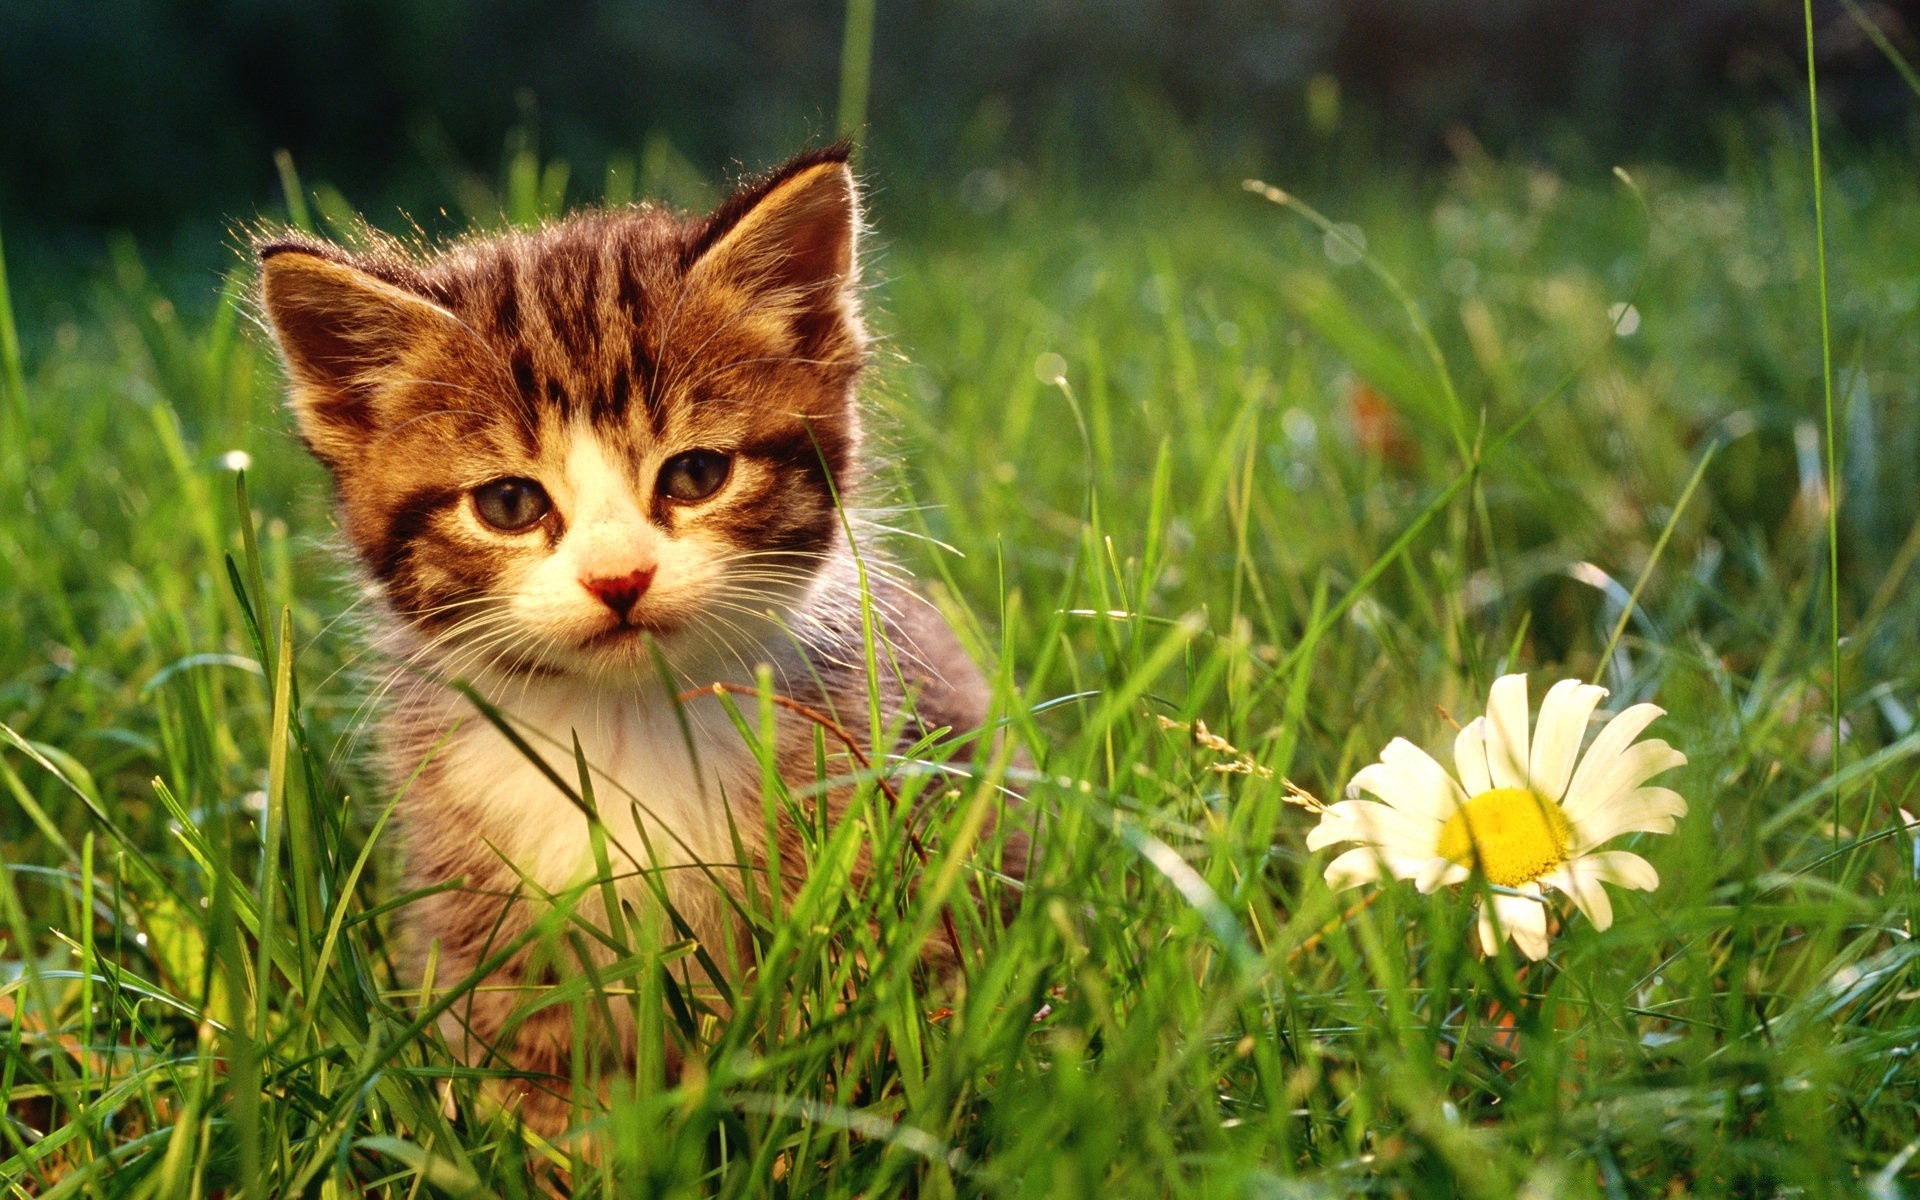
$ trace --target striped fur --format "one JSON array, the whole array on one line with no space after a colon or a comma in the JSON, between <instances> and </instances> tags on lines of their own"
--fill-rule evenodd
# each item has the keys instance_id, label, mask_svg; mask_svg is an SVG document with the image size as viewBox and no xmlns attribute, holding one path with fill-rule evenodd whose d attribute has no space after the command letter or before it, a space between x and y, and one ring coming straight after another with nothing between
<instances>
[{"instance_id":1,"label":"striped fur","mask_svg":"<svg viewBox=\"0 0 1920 1200\"><path fill-rule=\"evenodd\" d=\"M753 679L756 664L770 664L783 692L813 709L864 715L867 698L858 579L840 502L862 494L864 465L856 385L867 347L857 296L858 196L843 146L797 157L700 219L650 207L580 213L535 231L469 239L428 257L390 249L358 253L300 235L261 240L262 304L281 351L301 437L334 476L341 527L381 603L374 637L395 668L380 724L412 890L457 882L402 911L409 963L439 986L455 985L541 914L543 897L573 889L594 872L586 820L568 799L444 682L464 678L502 707L524 737L562 777L574 777L573 738L588 758L625 900L649 908L649 871L716 961L741 970L740 940L718 887L739 885L735 837L757 863L767 854L758 769L714 700L691 702L683 728L653 648L675 675L672 691ZM874 602L899 669L877 683L907 745L932 728L976 729L984 717L984 684L942 621L882 563L869 560ZM443 1029L468 1058L565 1078L573 1056L570 1009L527 1009L528 996L569 970L570 953L530 947L448 1012ZM523 529L492 524L475 493L503 479L533 482L549 507ZM690 502L668 494L662 477L677 456L697 451L725 455L728 473L715 493ZM558 1078L507 1089L527 1120L550 1133L565 1125L569 1100ZM813 780L813 731L795 719L782 728L782 759L796 783ZM614 1064L633 1053L631 1020L618 1004L600 1048ZM597 891L580 910L595 920Z\"/></svg>"}]
</instances>

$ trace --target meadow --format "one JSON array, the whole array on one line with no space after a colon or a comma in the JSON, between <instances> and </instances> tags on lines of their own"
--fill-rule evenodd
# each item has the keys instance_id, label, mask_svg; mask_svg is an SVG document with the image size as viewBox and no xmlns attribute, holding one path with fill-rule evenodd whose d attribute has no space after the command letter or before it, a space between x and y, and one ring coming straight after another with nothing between
<instances>
[{"instance_id":1,"label":"meadow","mask_svg":"<svg viewBox=\"0 0 1920 1200\"><path fill-rule=\"evenodd\" d=\"M675 988L668 966L694 948L650 941L645 926L553 930L619 947L620 967L552 1002L622 1006L689 1057L677 1079L649 1054L592 1127L599 1156L556 1175L562 1155L486 1108L431 1026L436 1002L396 983L386 934L396 905L387 795L364 764L366 678L321 476L294 440L238 251L223 278L155 276L130 240L91 271L14 283L37 302L0 313L0 577L0 1178L15 1197L592 1196L1901 1197L1920 1179L1920 969L1916 969L1920 704L1920 189L1908 157L1829 143L1825 193L1832 399L1823 385L1822 277L1806 148L1789 130L1732 136L1723 172L1554 170L1461 148L1443 171L1352 170L1322 195L1264 193L1174 141L1136 185L1093 184L1005 166L938 189L873 171L872 322L883 338L867 393L889 460L890 552L922 579L992 675L1005 747L959 775L908 764L864 776L859 817L808 842L810 886L789 905L750 901L758 967L721 1018ZM1441 754L1506 671L1602 683L1610 712L1649 699L1669 711L1654 728L1690 759L1666 779L1692 806L1673 834L1625 840L1659 869L1657 892L1617 892L1604 933L1562 901L1545 961L1477 949L1474 884L1422 895L1404 881L1334 894L1305 834L1396 735ZM916 951L952 896L1011 893L980 830L1010 782L1041 852L1005 923L958 904L961 974L930 978ZM525 151L495 180L451 181L473 217L536 221L568 189L563 171ZM351 202L289 176L285 219L328 230ZM570 194L700 193L659 162ZM740 680L740 731L751 741L772 709ZM872 847L876 878L845 887L854 843ZM884 790L929 800L917 832Z\"/></svg>"}]
</instances>

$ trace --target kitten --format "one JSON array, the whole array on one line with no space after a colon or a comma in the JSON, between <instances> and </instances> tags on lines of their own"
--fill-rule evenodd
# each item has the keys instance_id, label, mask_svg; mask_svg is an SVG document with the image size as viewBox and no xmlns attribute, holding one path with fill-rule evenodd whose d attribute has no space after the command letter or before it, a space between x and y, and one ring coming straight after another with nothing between
<instances>
[{"instance_id":1,"label":"kitten","mask_svg":"<svg viewBox=\"0 0 1920 1200\"><path fill-rule=\"evenodd\" d=\"M869 727L860 577L841 504L860 494L867 470L856 387L868 346L857 297L859 198L843 145L798 156L698 220L653 207L580 213L531 232L472 238L426 259L391 247L363 253L297 235L260 241L262 304L283 359L301 437L334 478L340 523L378 601L377 643L417 673L386 704L381 730L410 890L459 883L406 906L399 917L413 976L453 986L541 915L540 895L565 894L596 875L587 819L573 801L445 680L464 679L495 704L560 778L575 781L574 736L588 760L622 898L644 910L657 886L724 972L740 971L742 938L720 887L740 887L737 837L763 875L768 852L758 763L711 694L677 709L675 696L722 680L750 685L764 662L785 697L861 730ZM508 1089L528 1123L551 1134L565 1125L574 1012L569 1004L515 1013L572 960L530 946L446 1012L441 1028L468 1060L556 1077ZM975 731L985 718L986 687L945 622L863 546L886 667L874 683L900 751L936 730ZM795 795L811 795L816 776L814 723L782 709L779 761ZM631 1016L617 1003L605 1039L630 1061L635 1047ZM799 861L797 832L783 823L776 834L783 868ZM586 889L577 911L602 924L598 887ZM1012 837L1003 870L1019 874L1022 844ZM829 793L829 818L847 796Z\"/></svg>"}]
</instances>

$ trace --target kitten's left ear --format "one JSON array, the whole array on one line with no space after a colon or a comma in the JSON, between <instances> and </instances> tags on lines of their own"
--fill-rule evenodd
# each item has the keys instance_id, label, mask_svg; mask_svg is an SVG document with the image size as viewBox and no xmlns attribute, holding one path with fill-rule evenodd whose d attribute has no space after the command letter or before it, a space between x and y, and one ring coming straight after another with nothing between
<instances>
[{"instance_id":1,"label":"kitten's left ear","mask_svg":"<svg viewBox=\"0 0 1920 1200\"><path fill-rule=\"evenodd\" d=\"M383 400L393 384L418 373L406 365L415 357L430 354L458 362L487 362L487 352L454 314L431 301L340 260L341 251L296 239L261 243L261 301L289 376L291 400L303 438L323 463L336 470L356 459L394 417Z\"/></svg>"},{"instance_id":2,"label":"kitten's left ear","mask_svg":"<svg viewBox=\"0 0 1920 1200\"><path fill-rule=\"evenodd\" d=\"M808 340L824 326L839 322L858 339L857 248L860 220L858 190L847 160L850 147L843 142L795 158L759 182L740 188L712 215L689 249L689 282L737 288L794 313L797 331Z\"/></svg>"}]
</instances>

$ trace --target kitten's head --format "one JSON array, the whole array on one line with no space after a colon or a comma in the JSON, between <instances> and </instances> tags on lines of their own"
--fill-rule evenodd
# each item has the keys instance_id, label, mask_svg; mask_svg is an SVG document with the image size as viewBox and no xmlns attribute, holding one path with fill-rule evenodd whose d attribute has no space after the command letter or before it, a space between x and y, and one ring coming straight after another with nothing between
<instances>
[{"instance_id":1,"label":"kitten's head","mask_svg":"<svg viewBox=\"0 0 1920 1200\"><path fill-rule=\"evenodd\" d=\"M793 610L842 541L835 496L856 484L860 431L853 390L866 345L856 302L857 195L843 146L803 155L696 220L652 208L579 214L536 231L473 239L426 259L391 250L360 254L299 236L262 241L262 305L282 353L301 436L334 477L344 531L399 618L441 650L437 663L456 674L487 666L572 673L640 662L646 634L689 655L741 649L738 638Z\"/></svg>"}]
</instances>

